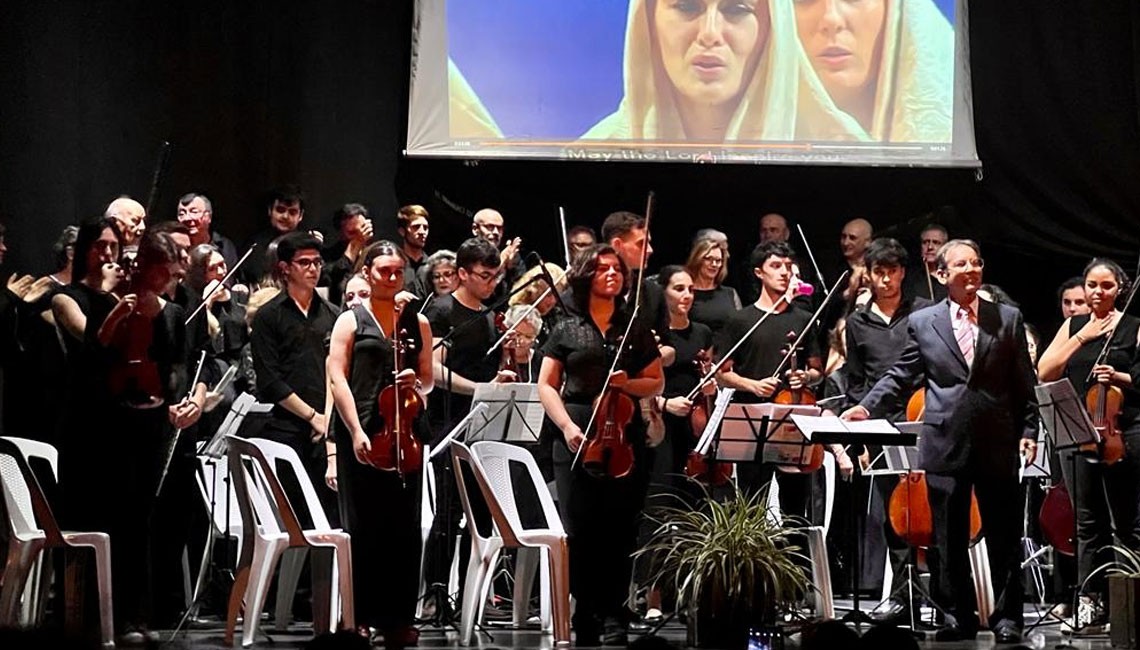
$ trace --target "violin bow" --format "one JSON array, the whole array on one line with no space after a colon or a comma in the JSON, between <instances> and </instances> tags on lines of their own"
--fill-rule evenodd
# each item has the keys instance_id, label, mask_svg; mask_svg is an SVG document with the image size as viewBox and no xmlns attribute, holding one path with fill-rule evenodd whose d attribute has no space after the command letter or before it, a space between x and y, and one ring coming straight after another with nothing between
<instances>
[{"instance_id":1,"label":"violin bow","mask_svg":"<svg viewBox=\"0 0 1140 650\"><path fill-rule=\"evenodd\" d=\"M722 356L720 361L716 362L686 397L687 400L692 400L715 375L731 357L734 352L756 331L760 325L772 315L780 304L787 302L787 294L782 294L773 306L772 310L764 312L762 316L749 328L727 352Z\"/></svg>"},{"instance_id":2,"label":"violin bow","mask_svg":"<svg viewBox=\"0 0 1140 650\"><path fill-rule=\"evenodd\" d=\"M642 292L642 277L647 259L648 241L651 216L655 195L651 190L648 195L644 227L646 240L642 247L640 267L634 294L634 308L630 316L623 335L620 340L608 373L599 396L604 395L608 389L630 332L639 312ZM600 398L594 405L586 428L583 432L584 436L588 436L597 417L602 400ZM586 443L584 441L576 452L571 465L571 471L576 467Z\"/></svg>"},{"instance_id":3,"label":"violin bow","mask_svg":"<svg viewBox=\"0 0 1140 650\"><path fill-rule=\"evenodd\" d=\"M571 258L564 208L560 205L558 209L559 214L564 251L566 263L566 268L569 269L571 264Z\"/></svg>"},{"instance_id":4,"label":"violin bow","mask_svg":"<svg viewBox=\"0 0 1140 650\"><path fill-rule=\"evenodd\" d=\"M831 291L827 292L825 298L789 348L787 353L771 376L773 378L778 378L780 373L792 357L806 335L812 328L821 316L823 311L826 307L842 282L846 280L851 271L844 271L831 288Z\"/></svg>"},{"instance_id":5,"label":"violin bow","mask_svg":"<svg viewBox=\"0 0 1140 650\"><path fill-rule=\"evenodd\" d=\"M160 495L175 451L183 428L176 429L168 446L165 452L162 470L155 495ZM206 358L206 351L202 349L193 379L189 385L188 391L185 399L188 400L193 395L195 388L199 381L201 372Z\"/></svg>"},{"instance_id":6,"label":"violin bow","mask_svg":"<svg viewBox=\"0 0 1140 650\"><path fill-rule=\"evenodd\" d=\"M169 166L170 157L172 146L170 142L164 140L161 145L159 154L154 171L146 205L146 216L152 218L158 193L164 176Z\"/></svg>"},{"instance_id":7,"label":"violin bow","mask_svg":"<svg viewBox=\"0 0 1140 650\"><path fill-rule=\"evenodd\" d=\"M826 282L819 268L809 243L808 242L801 226L797 222L796 227L803 243L814 270L822 288L827 292ZM826 295L830 296L830 291Z\"/></svg>"},{"instance_id":8,"label":"violin bow","mask_svg":"<svg viewBox=\"0 0 1140 650\"><path fill-rule=\"evenodd\" d=\"M237 271L253 252L258 245L254 243L238 261L233 268L228 270L227 274L207 293L203 296L202 301L188 317L184 320L184 325L189 325L193 320L203 309L213 295L223 287L228 280L232 278Z\"/></svg>"}]
</instances>

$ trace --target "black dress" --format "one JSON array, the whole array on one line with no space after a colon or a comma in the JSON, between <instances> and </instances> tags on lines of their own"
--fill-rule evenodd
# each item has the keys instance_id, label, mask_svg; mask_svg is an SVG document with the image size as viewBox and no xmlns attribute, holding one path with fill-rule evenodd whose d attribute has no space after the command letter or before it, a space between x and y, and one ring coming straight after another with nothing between
<instances>
[{"instance_id":1,"label":"black dress","mask_svg":"<svg viewBox=\"0 0 1140 650\"><path fill-rule=\"evenodd\" d=\"M740 299L735 289L722 285L713 289L693 289L694 299L689 315L691 321L705 325L713 331L719 331L740 308Z\"/></svg>"},{"instance_id":2,"label":"black dress","mask_svg":"<svg viewBox=\"0 0 1140 650\"><path fill-rule=\"evenodd\" d=\"M403 479L395 472L383 471L361 463L355 458L351 433L337 413L334 423L337 454L338 490L341 520L351 539L356 623L387 630L413 624L418 590L420 558L420 516L421 472L405 475ZM391 340L382 333L376 320L363 304L351 308L357 322L348 379L363 432L369 437L383 429L383 418L379 411L378 397L383 389L393 383L394 360ZM414 310L404 310L399 325L411 342L402 359L405 367L416 367L417 354L423 344Z\"/></svg>"}]
</instances>

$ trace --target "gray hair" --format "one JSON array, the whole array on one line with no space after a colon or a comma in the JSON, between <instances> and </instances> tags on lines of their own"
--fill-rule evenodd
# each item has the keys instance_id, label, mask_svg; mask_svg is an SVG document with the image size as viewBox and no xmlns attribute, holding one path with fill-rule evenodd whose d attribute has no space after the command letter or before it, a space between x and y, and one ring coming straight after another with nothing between
<instances>
[{"instance_id":1,"label":"gray hair","mask_svg":"<svg viewBox=\"0 0 1140 650\"><path fill-rule=\"evenodd\" d=\"M542 327L542 318L536 309L532 309L532 305L518 304L510 307L504 314L504 322L507 327L511 327L520 321L524 321L533 327L536 333L541 331Z\"/></svg>"},{"instance_id":2,"label":"gray hair","mask_svg":"<svg viewBox=\"0 0 1140 650\"><path fill-rule=\"evenodd\" d=\"M196 198L201 198L205 206L205 211L212 212L212 204L209 198L205 195L200 193L191 192L184 195L178 200L178 205L185 206L192 202Z\"/></svg>"}]
</instances>

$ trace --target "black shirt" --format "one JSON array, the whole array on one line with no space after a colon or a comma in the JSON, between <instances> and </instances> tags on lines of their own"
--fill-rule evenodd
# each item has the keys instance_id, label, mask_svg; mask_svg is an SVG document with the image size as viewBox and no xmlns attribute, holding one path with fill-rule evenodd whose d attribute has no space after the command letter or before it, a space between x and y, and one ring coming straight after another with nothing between
<instances>
[{"instance_id":1,"label":"black shirt","mask_svg":"<svg viewBox=\"0 0 1140 650\"><path fill-rule=\"evenodd\" d=\"M713 331L707 326L698 322L690 322L689 326L683 329L668 329L662 339L662 344L675 348L675 361L664 369L665 381L663 396L667 398L687 395L697 384L703 376L697 362L698 353L711 348L713 344Z\"/></svg>"},{"instance_id":2,"label":"black shirt","mask_svg":"<svg viewBox=\"0 0 1140 650\"><path fill-rule=\"evenodd\" d=\"M326 385L325 363L329 340L338 312L334 307L314 293L308 314L304 314L284 289L258 311L253 321L250 342L260 402L276 403L294 393L307 404L320 412L324 410ZM310 427L309 422L276 405L273 412L277 422L297 431L307 431Z\"/></svg>"},{"instance_id":3,"label":"black shirt","mask_svg":"<svg viewBox=\"0 0 1140 650\"><path fill-rule=\"evenodd\" d=\"M498 353L487 355L488 350L498 338L491 311L473 310L461 304L450 294L432 301L424 311L424 315L430 323L433 337L441 339L454 332L442 355L443 365L473 382L490 382L497 375L500 357ZM470 409L472 396L451 393L449 418L451 422L444 422L441 400L431 400L432 423L438 428L460 420ZM448 372L444 372L442 385L446 389ZM434 434L439 435L447 432L436 430Z\"/></svg>"},{"instance_id":4,"label":"black shirt","mask_svg":"<svg viewBox=\"0 0 1140 650\"><path fill-rule=\"evenodd\" d=\"M1140 396L1136 388L1140 366L1137 356L1137 339L1140 328L1140 319L1130 315L1123 315L1116 327L1105 362L1118 371L1131 373L1134 383L1132 387L1121 387L1124 395L1124 404L1118 423L1121 428L1128 427L1140 414ZM1069 378L1077 394L1083 398L1091 385L1087 380L1094 364L1105 344L1104 335L1093 339L1089 339L1072 354L1065 366L1065 377ZM1074 336L1090 319L1091 315L1085 314L1072 317L1069 324L1069 337Z\"/></svg>"},{"instance_id":5,"label":"black shirt","mask_svg":"<svg viewBox=\"0 0 1140 650\"><path fill-rule=\"evenodd\" d=\"M922 298L935 303L948 297L948 289L934 277L930 277L930 282L928 286L925 265L921 264L907 269L903 284L903 293L905 298Z\"/></svg>"},{"instance_id":6,"label":"black shirt","mask_svg":"<svg viewBox=\"0 0 1140 650\"><path fill-rule=\"evenodd\" d=\"M811 319L810 314L793 306L767 318L732 355L732 371L741 376L752 379L761 379L771 376L785 356L784 348L788 343L788 332L795 332L797 337ZM745 307L736 313L715 336L715 357L718 361L765 313L753 304ZM796 357L798 367L804 368L808 358L820 356L818 338L810 334L801 340L801 348ZM737 399L748 400L753 398L738 392ZM791 364L785 364L785 371Z\"/></svg>"},{"instance_id":7,"label":"black shirt","mask_svg":"<svg viewBox=\"0 0 1140 650\"><path fill-rule=\"evenodd\" d=\"M624 333L628 320L624 314L615 313L609 329L604 337L588 313L568 315L559 320L542 350L544 355L560 362L564 370L563 401L567 404L590 404L601 393L616 351L616 342ZM630 329L629 339L617 366L617 370L625 370L632 379L660 356L653 334L638 319Z\"/></svg>"},{"instance_id":8,"label":"black shirt","mask_svg":"<svg viewBox=\"0 0 1140 650\"><path fill-rule=\"evenodd\" d=\"M858 404L880 378L894 365L908 340L908 322L910 313L931 304L927 300L903 298L889 324L870 310L870 304L860 307L848 317L846 328L846 360L843 368L847 383L846 393L849 405ZM903 411L901 402L898 407L891 410L891 419L896 419Z\"/></svg>"},{"instance_id":9,"label":"black shirt","mask_svg":"<svg viewBox=\"0 0 1140 650\"><path fill-rule=\"evenodd\" d=\"M232 270L241 257L233 241L221 234L215 230L211 230L210 237L210 243L217 248L226 263L227 269ZM227 285L228 287L235 283L232 277ZM251 259L255 256L251 255Z\"/></svg>"},{"instance_id":10,"label":"black shirt","mask_svg":"<svg viewBox=\"0 0 1140 650\"><path fill-rule=\"evenodd\" d=\"M740 308L739 298L735 290L730 287L722 285L713 289L693 289L694 297L689 317L692 321L706 325L713 331L719 331Z\"/></svg>"}]
</instances>

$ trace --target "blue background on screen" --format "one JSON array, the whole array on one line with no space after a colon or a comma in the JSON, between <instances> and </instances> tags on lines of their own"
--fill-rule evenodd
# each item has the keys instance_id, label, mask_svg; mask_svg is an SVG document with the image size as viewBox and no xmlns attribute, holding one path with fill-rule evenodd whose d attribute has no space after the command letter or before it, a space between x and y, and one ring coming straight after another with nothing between
<instances>
[{"instance_id":1,"label":"blue background on screen","mask_svg":"<svg viewBox=\"0 0 1140 650\"><path fill-rule=\"evenodd\" d=\"M628 1L619 0L447 0L448 53L507 137L575 139L604 117L615 110L622 96L622 66ZM955 0L933 0L952 22Z\"/></svg>"}]
</instances>

